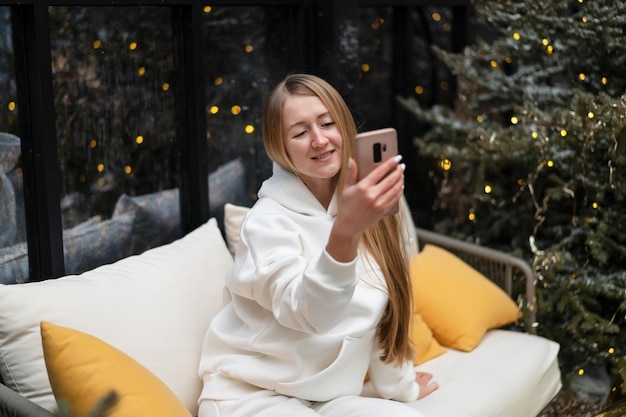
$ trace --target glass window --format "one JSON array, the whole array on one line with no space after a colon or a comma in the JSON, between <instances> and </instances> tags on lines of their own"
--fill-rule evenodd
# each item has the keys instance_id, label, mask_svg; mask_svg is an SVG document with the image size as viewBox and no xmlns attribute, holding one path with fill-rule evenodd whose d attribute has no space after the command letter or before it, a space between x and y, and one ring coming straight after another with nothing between
<instances>
[{"instance_id":1,"label":"glass window","mask_svg":"<svg viewBox=\"0 0 626 417\"><path fill-rule=\"evenodd\" d=\"M17 100L11 21L11 12L9 7L0 7L0 89L1 93L0 98L0 283L7 283L24 282L28 280L28 257L26 243L26 235L22 171L20 159L21 148L19 134Z\"/></svg>"},{"instance_id":2,"label":"glass window","mask_svg":"<svg viewBox=\"0 0 626 417\"><path fill-rule=\"evenodd\" d=\"M66 273L77 273L172 240L180 236L179 182L175 98L176 82L171 7L88 7L56 6L50 8L51 49L62 198L61 205Z\"/></svg>"},{"instance_id":3,"label":"glass window","mask_svg":"<svg viewBox=\"0 0 626 417\"><path fill-rule=\"evenodd\" d=\"M261 182L271 174L271 166L263 147L261 131L262 107L271 88L288 72L293 51L289 44L295 36L291 29L293 9L286 7L208 7L204 8L205 74L206 78L208 159L211 169L220 169L219 181L215 181L209 188L210 202L226 201L249 205L253 202ZM221 221L221 211L218 206L212 213ZM227 188L230 195L222 195Z\"/></svg>"}]
</instances>

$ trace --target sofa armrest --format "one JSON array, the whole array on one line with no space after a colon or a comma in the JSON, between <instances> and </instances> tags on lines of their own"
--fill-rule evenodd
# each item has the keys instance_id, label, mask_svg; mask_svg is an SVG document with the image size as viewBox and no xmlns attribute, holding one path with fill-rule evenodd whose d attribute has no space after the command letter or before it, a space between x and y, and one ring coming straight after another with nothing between
<instances>
[{"instance_id":1,"label":"sofa armrest","mask_svg":"<svg viewBox=\"0 0 626 417\"><path fill-rule=\"evenodd\" d=\"M526 318L531 330L536 318L536 301L534 281L534 275L528 263L519 258L503 252L453 238L434 232L423 229L416 228L419 245L430 243L448 250L458 256L499 286L510 296L512 296L513 284L513 272L517 271L522 274L525 286L525 302Z\"/></svg>"},{"instance_id":2,"label":"sofa armrest","mask_svg":"<svg viewBox=\"0 0 626 417\"><path fill-rule=\"evenodd\" d=\"M4 385L0 383L0 416L5 417L52 417L53 414L41 407Z\"/></svg>"}]
</instances>

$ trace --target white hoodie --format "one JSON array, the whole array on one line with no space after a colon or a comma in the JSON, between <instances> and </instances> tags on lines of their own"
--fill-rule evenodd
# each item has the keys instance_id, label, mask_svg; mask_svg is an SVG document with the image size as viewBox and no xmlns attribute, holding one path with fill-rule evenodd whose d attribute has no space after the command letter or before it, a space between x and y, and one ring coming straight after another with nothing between
<instances>
[{"instance_id":1,"label":"white hoodie","mask_svg":"<svg viewBox=\"0 0 626 417\"><path fill-rule=\"evenodd\" d=\"M416 400L419 390L411 362L399 367L381 362L376 339L377 326L387 302L385 281L378 267L362 253L350 263L336 262L325 249L337 209L336 195L326 210L295 175L274 164L274 175L264 182L258 194L259 198L242 223L240 239L233 269L226 278L226 287L232 300L213 320L205 338L200 366L200 376L205 381L200 399L223 400L236 399L260 387L285 395L313 401L326 401L345 395L360 395L367 371L374 388L381 397L403 401Z\"/></svg>"}]
</instances>

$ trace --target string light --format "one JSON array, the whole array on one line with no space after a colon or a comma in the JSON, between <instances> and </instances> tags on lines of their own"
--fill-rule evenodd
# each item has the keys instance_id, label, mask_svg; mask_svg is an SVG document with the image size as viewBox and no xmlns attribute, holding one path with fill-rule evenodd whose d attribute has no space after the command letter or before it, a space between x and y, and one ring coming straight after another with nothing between
<instances>
[{"instance_id":1,"label":"string light","mask_svg":"<svg viewBox=\"0 0 626 417\"><path fill-rule=\"evenodd\" d=\"M566 137L568 133L566 129L561 129L560 134L562 137Z\"/></svg>"},{"instance_id":2,"label":"string light","mask_svg":"<svg viewBox=\"0 0 626 417\"><path fill-rule=\"evenodd\" d=\"M168 91L170 87L170 84L166 82L162 84L162 90L164 91Z\"/></svg>"},{"instance_id":3,"label":"string light","mask_svg":"<svg viewBox=\"0 0 626 417\"><path fill-rule=\"evenodd\" d=\"M137 46L137 43L135 42L131 42L129 45L129 50L133 51L136 50Z\"/></svg>"},{"instance_id":4,"label":"string light","mask_svg":"<svg viewBox=\"0 0 626 417\"><path fill-rule=\"evenodd\" d=\"M614 354L615 350L613 347L611 347L608 349L608 353L610 354Z\"/></svg>"},{"instance_id":5,"label":"string light","mask_svg":"<svg viewBox=\"0 0 626 417\"><path fill-rule=\"evenodd\" d=\"M578 375L580 376L584 375L585 372L583 368L582 368L578 370Z\"/></svg>"},{"instance_id":6,"label":"string light","mask_svg":"<svg viewBox=\"0 0 626 417\"><path fill-rule=\"evenodd\" d=\"M442 81L441 80L440 85L441 90L446 91L449 89L449 85L446 81Z\"/></svg>"},{"instance_id":7,"label":"string light","mask_svg":"<svg viewBox=\"0 0 626 417\"><path fill-rule=\"evenodd\" d=\"M16 107L16 103L13 101L12 101L8 103L8 107L7 105L9 111L14 111Z\"/></svg>"},{"instance_id":8,"label":"string light","mask_svg":"<svg viewBox=\"0 0 626 417\"><path fill-rule=\"evenodd\" d=\"M209 13L212 11L212 7L210 6L206 6L203 8L203 12L208 14Z\"/></svg>"},{"instance_id":9,"label":"string light","mask_svg":"<svg viewBox=\"0 0 626 417\"><path fill-rule=\"evenodd\" d=\"M138 75L140 76L144 76L146 71L145 67L139 67L137 71Z\"/></svg>"},{"instance_id":10,"label":"string light","mask_svg":"<svg viewBox=\"0 0 626 417\"><path fill-rule=\"evenodd\" d=\"M589 119L593 119L595 116L595 114L591 111L589 111L587 115L587 116Z\"/></svg>"},{"instance_id":11,"label":"string light","mask_svg":"<svg viewBox=\"0 0 626 417\"><path fill-rule=\"evenodd\" d=\"M547 55L551 55L553 52L553 47L552 45L548 45L546 48L546 53Z\"/></svg>"},{"instance_id":12,"label":"string light","mask_svg":"<svg viewBox=\"0 0 626 417\"><path fill-rule=\"evenodd\" d=\"M484 119L483 115L478 115L476 118L476 119L479 123L483 123Z\"/></svg>"},{"instance_id":13,"label":"string light","mask_svg":"<svg viewBox=\"0 0 626 417\"><path fill-rule=\"evenodd\" d=\"M520 33L516 32L513 33L513 38L517 41L518 41L522 38L521 37Z\"/></svg>"},{"instance_id":14,"label":"string light","mask_svg":"<svg viewBox=\"0 0 626 417\"><path fill-rule=\"evenodd\" d=\"M242 110L240 106L239 105L235 105L231 107L231 112L233 115L237 115L240 114L241 110Z\"/></svg>"},{"instance_id":15,"label":"string light","mask_svg":"<svg viewBox=\"0 0 626 417\"><path fill-rule=\"evenodd\" d=\"M586 79L586 75L584 73L580 73L579 75L579 79L582 81L584 81Z\"/></svg>"},{"instance_id":16,"label":"string light","mask_svg":"<svg viewBox=\"0 0 626 417\"><path fill-rule=\"evenodd\" d=\"M223 78L221 77L217 77L214 81L214 85L219 86L223 83Z\"/></svg>"},{"instance_id":17,"label":"string light","mask_svg":"<svg viewBox=\"0 0 626 417\"><path fill-rule=\"evenodd\" d=\"M517 116L512 116L510 120L513 125L515 125L519 123L519 120Z\"/></svg>"},{"instance_id":18,"label":"string light","mask_svg":"<svg viewBox=\"0 0 626 417\"><path fill-rule=\"evenodd\" d=\"M593 202L592 205L593 208L596 209L598 208L598 204L597 202Z\"/></svg>"},{"instance_id":19,"label":"string light","mask_svg":"<svg viewBox=\"0 0 626 417\"><path fill-rule=\"evenodd\" d=\"M361 65L361 71L364 72L369 72L370 68L370 65L366 63L365 63Z\"/></svg>"},{"instance_id":20,"label":"string light","mask_svg":"<svg viewBox=\"0 0 626 417\"><path fill-rule=\"evenodd\" d=\"M531 133L531 137L534 139L538 139L539 135L538 136L538 132L534 131Z\"/></svg>"},{"instance_id":21,"label":"string light","mask_svg":"<svg viewBox=\"0 0 626 417\"><path fill-rule=\"evenodd\" d=\"M215 115L216 114L219 112L219 107L215 105L214 105L212 106L211 106L209 110L211 114Z\"/></svg>"},{"instance_id":22,"label":"string light","mask_svg":"<svg viewBox=\"0 0 626 417\"><path fill-rule=\"evenodd\" d=\"M548 46L549 44L549 40L547 38L543 38L545 39L542 39L542 43L544 46Z\"/></svg>"},{"instance_id":23,"label":"string light","mask_svg":"<svg viewBox=\"0 0 626 417\"><path fill-rule=\"evenodd\" d=\"M498 63L494 60L491 60L490 62L490 66L493 68L497 68L498 67Z\"/></svg>"},{"instance_id":24,"label":"string light","mask_svg":"<svg viewBox=\"0 0 626 417\"><path fill-rule=\"evenodd\" d=\"M97 147L97 143L96 139L92 139L90 142L90 146L91 148L95 148Z\"/></svg>"},{"instance_id":25,"label":"string light","mask_svg":"<svg viewBox=\"0 0 626 417\"><path fill-rule=\"evenodd\" d=\"M100 40L95 40L92 45L94 49L99 49L101 47L102 43Z\"/></svg>"},{"instance_id":26,"label":"string light","mask_svg":"<svg viewBox=\"0 0 626 417\"><path fill-rule=\"evenodd\" d=\"M373 23L372 21L371 28L374 30L378 30L383 23L384 23L384 19L379 17L378 18L377 17Z\"/></svg>"},{"instance_id":27,"label":"string light","mask_svg":"<svg viewBox=\"0 0 626 417\"><path fill-rule=\"evenodd\" d=\"M493 190L491 185L490 184L486 184L484 187L484 191L486 194L490 194Z\"/></svg>"},{"instance_id":28,"label":"string light","mask_svg":"<svg viewBox=\"0 0 626 417\"><path fill-rule=\"evenodd\" d=\"M253 133L255 129L254 126L249 124L245 126L244 130L247 134L251 134Z\"/></svg>"},{"instance_id":29,"label":"string light","mask_svg":"<svg viewBox=\"0 0 626 417\"><path fill-rule=\"evenodd\" d=\"M101 173L102 172L104 171L104 164L98 164L97 167L97 171Z\"/></svg>"},{"instance_id":30,"label":"string light","mask_svg":"<svg viewBox=\"0 0 626 417\"><path fill-rule=\"evenodd\" d=\"M474 221L476 220L476 216L475 213L471 212L470 212L468 216L468 218L470 221Z\"/></svg>"},{"instance_id":31,"label":"string light","mask_svg":"<svg viewBox=\"0 0 626 417\"><path fill-rule=\"evenodd\" d=\"M446 22L442 26L444 31L448 32L452 30L452 26L451 24Z\"/></svg>"},{"instance_id":32,"label":"string light","mask_svg":"<svg viewBox=\"0 0 626 417\"><path fill-rule=\"evenodd\" d=\"M601 81L603 85L605 85L609 82L608 81L607 77L602 77Z\"/></svg>"},{"instance_id":33,"label":"string light","mask_svg":"<svg viewBox=\"0 0 626 417\"><path fill-rule=\"evenodd\" d=\"M588 23L588 21L587 17L582 17L581 21L583 22L581 23Z\"/></svg>"},{"instance_id":34,"label":"string light","mask_svg":"<svg viewBox=\"0 0 626 417\"><path fill-rule=\"evenodd\" d=\"M554 165L554 161L552 160L548 160L546 163L548 167L552 168Z\"/></svg>"},{"instance_id":35,"label":"string light","mask_svg":"<svg viewBox=\"0 0 626 417\"><path fill-rule=\"evenodd\" d=\"M447 171L451 169L452 168L452 164L450 160L446 158L444 158L439 162L439 166L445 171Z\"/></svg>"},{"instance_id":36,"label":"string light","mask_svg":"<svg viewBox=\"0 0 626 417\"><path fill-rule=\"evenodd\" d=\"M439 13L435 12L431 14L431 16L434 21L439 22L441 19L441 15Z\"/></svg>"},{"instance_id":37,"label":"string light","mask_svg":"<svg viewBox=\"0 0 626 417\"><path fill-rule=\"evenodd\" d=\"M417 85L414 90L416 93L416 94L420 95L424 93L424 89L423 86L419 85Z\"/></svg>"},{"instance_id":38,"label":"string light","mask_svg":"<svg viewBox=\"0 0 626 417\"><path fill-rule=\"evenodd\" d=\"M245 49L245 52L249 53L253 52L254 49L253 46L248 44L249 45L246 45L244 49Z\"/></svg>"},{"instance_id":39,"label":"string light","mask_svg":"<svg viewBox=\"0 0 626 417\"><path fill-rule=\"evenodd\" d=\"M128 175L132 173L132 167L130 165L126 165L124 169L125 174L127 174Z\"/></svg>"},{"instance_id":40,"label":"string light","mask_svg":"<svg viewBox=\"0 0 626 417\"><path fill-rule=\"evenodd\" d=\"M136 144L140 145L141 144L144 142L144 137L140 135L138 135L135 139Z\"/></svg>"}]
</instances>

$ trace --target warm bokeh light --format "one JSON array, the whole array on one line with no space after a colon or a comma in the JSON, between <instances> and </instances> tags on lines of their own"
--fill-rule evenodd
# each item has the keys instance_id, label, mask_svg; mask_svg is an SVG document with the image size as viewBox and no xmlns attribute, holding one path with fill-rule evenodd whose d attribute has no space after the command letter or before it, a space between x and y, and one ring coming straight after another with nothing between
<instances>
[{"instance_id":1,"label":"warm bokeh light","mask_svg":"<svg viewBox=\"0 0 626 417\"><path fill-rule=\"evenodd\" d=\"M515 32L514 34L513 32L513 37L515 40L519 40L521 39L521 35L517 32Z\"/></svg>"},{"instance_id":2,"label":"warm bokeh light","mask_svg":"<svg viewBox=\"0 0 626 417\"><path fill-rule=\"evenodd\" d=\"M133 51L136 50L137 46L137 43L135 42L131 42L129 45L129 50Z\"/></svg>"},{"instance_id":3,"label":"warm bokeh light","mask_svg":"<svg viewBox=\"0 0 626 417\"><path fill-rule=\"evenodd\" d=\"M365 63L361 65L361 71L364 72L369 72L370 68L369 64Z\"/></svg>"},{"instance_id":4,"label":"warm bokeh light","mask_svg":"<svg viewBox=\"0 0 626 417\"><path fill-rule=\"evenodd\" d=\"M214 85L218 86L222 84L223 82L223 78L221 77L217 77L214 81Z\"/></svg>"},{"instance_id":5,"label":"warm bokeh light","mask_svg":"<svg viewBox=\"0 0 626 417\"><path fill-rule=\"evenodd\" d=\"M211 106L209 110L211 114L217 114L219 111L219 107L215 105Z\"/></svg>"},{"instance_id":6,"label":"warm bokeh light","mask_svg":"<svg viewBox=\"0 0 626 417\"><path fill-rule=\"evenodd\" d=\"M139 67L137 71L138 75L140 76L144 76L146 72L146 71L145 67Z\"/></svg>"},{"instance_id":7,"label":"warm bokeh light","mask_svg":"<svg viewBox=\"0 0 626 417\"><path fill-rule=\"evenodd\" d=\"M468 216L468 218L471 222L472 221L476 220L476 216L475 213L471 212L470 212Z\"/></svg>"},{"instance_id":8,"label":"warm bokeh light","mask_svg":"<svg viewBox=\"0 0 626 417\"><path fill-rule=\"evenodd\" d=\"M512 116L510 120L512 124L516 125L517 124L519 123L519 120L517 116Z\"/></svg>"},{"instance_id":9,"label":"warm bokeh light","mask_svg":"<svg viewBox=\"0 0 626 417\"><path fill-rule=\"evenodd\" d=\"M206 6L203 8L203 12L206 13L210 13L212 11L212 7L210 6Z\"/></svg>"},{"instance_id":10,"label":"warm bokeh light","mask_svg":"<svg viewBox=\"0 0 626 417\"><path fill-rule=\"evenodd\" d=\"M92 45L94 49L99 49L101 47L102 43L100 40L95 40Z\"/></svg>"},{"instance_id":11,"label":"warm bokeh light","mask_svg":"<svg viewBox=\"0 0 626 417\"><path fill-rule=\"evenodd\" d=\"M237 115L240 114L241 110L242 110L240 106L239 105L235 105L231 107L231 112L233 115Z\"/></svg>"},{"instance_id":12,"label":"warm bokeh light","mask_svg":"<svg viewBox=\"0 0 626 417\"><path fill-rule=\"evenodd\" d=\"M487 184L484 187L484 191L486 194L490 194L493 190L491 185Z\"/></svg>"},{"instance_id":13,"label":"warm bokeh light","mask_svg":"<svg viewBox=\"0 0 626 417\"><path fill-rule=\"evenodd\" d=\"M9 111L14 111L16 107L16 103L13 101L12 101L8 103L8 107L7 105Z\"/></svg>"},{"instance_id":14,"label":"warm bokeh light","mask_svg":"<svg viewBox=\"0 0 626 417\"><path fill-rule=\"evenodd\" d=\"M248 44L248 45L244 46L246 47L244 48L247 53L249 53L253 52L254 49L253 46Z\"/></svg>"},{"instance_id":15,"label":"warm bokeh light","mask_svg":"<svg viewBox=\"0 0 626 417\"><path fill-rule=\"evenodd\" d=\"M244 129L247 134L249 134L253 133L255 129L253 125L246 125Z\"/></svg>"},{"instance_id":16,"label":"warm bokeh light","mask_svg":"<svg viewBox=\"0 0 626 417\"><path fill-rule=\"evenodd\" d=\"M144 141L144 137L140 135L138 135L135 140L136 144L142 144Z\"/></svg>"},{"instance_id":17,"label":"warm bokeh light","mask_svg":"<svg viewBox=\"0 0 626 417\"><path fill-rule=\"evenodd\" d=\"M90 142L90 147L92 148L96 148L97 146L97 141L96 139L92 139Z\"/></svg>"},{"instance_id":18,"label":"warm bokeh light","mask_svg":"<svg viewBox=\"0 0 626 417\"><path fill-rule=\"evenodd\" d=\"M104 171L104 164L98 164L97 167L97 171L101 173L102 172Z\"/></svg>"},{"instance_id":19,"label":"warm bokeh light","mask_svg":"<svg viewBox=\"0 0 626 417\"><path fill-rule=\"evenodd\" d=\"M124 169L125 174L127 174L127 175L132 173L132 167L130 165L126 165Z\"/></svg>"},{"instance_id":20,"label":"warm bokeh light","mask_svg":"<svg viewBox=\"0 0 626 417\"><path fill-rule=\"evenodd\" d=\"M414 90L416 94L420 95L424 93L424 87L420 85L416 85Z\"/></svg>"},{"instance_id":21,"label":"warm bokeh light","mask_svg":"<svg viewBox=\"0 0 626 417\"><path fill-rule=\"evenodd\" d=\"M452 164L450 160L446 158L444 159L442 159L439 164L442 169L446 171L450 170L452 168Z\"/></svg>"}]
</instances>

